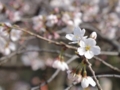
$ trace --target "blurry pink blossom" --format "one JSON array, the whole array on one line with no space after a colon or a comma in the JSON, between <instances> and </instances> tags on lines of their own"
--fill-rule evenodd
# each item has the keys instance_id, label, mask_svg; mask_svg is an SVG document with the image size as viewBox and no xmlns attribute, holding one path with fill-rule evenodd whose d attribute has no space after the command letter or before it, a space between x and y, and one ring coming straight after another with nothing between
<instances>
[{"instance_id":1,"label":"blurry pink blossom","mask_svg":"<svg viewBox=\"0 0 120 90\"><path fill-rule=\"evenodd\" d=\"M60 61L58 58L53 62L52 67L55 68L59 69L63 71L64 71L69 69L68 65L63 61Z\"/></svg>"},{"instance_id":2,"label":"blurry pink blossom","mask_svg":"<svg viewBox=\"0 0 120 90\"><path fill-rule=\"evenodd\" d=\"M58 22L58 19L56 15L50 14L52 15L48 15L46 18L46 22L47 20L46 25L46 26L51 27Z\"/></svg>"},{"instance_id":3,"label":"blurry pink blossom","mask_svg":"<svg viewBox=\"0 0 120 90\"><path fill-rule=\"evenodd\" d=\"M82 75L79 73L75 73L77 72L69 70L67 71L68 77L68 79L75 83L80 83L82 79Z\"/></svg>"}]
</instances>

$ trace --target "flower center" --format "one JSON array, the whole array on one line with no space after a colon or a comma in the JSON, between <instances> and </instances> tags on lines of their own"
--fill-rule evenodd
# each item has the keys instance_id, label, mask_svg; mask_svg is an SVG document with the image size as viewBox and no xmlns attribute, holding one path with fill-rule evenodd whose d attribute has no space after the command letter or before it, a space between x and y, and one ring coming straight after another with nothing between
<instances>
[{"instance_id":1,"label":"flower center","mask_svg":"<svg viewBox=\"0 0 120 90\"><path fill-rule=\"evenodd\" d=\"M80 37L77 35L74 37L78 39Z\"/></svg>"},{"instance_id":2,"label":"flower center","mask_svg":"<svg viewBox=\"0 0 120 90\"><path fill-rule=\"evenodd\" d=\"M88 44L85 48L86 51L90 50L90 46Z\"/></svg>"}]
</instances>

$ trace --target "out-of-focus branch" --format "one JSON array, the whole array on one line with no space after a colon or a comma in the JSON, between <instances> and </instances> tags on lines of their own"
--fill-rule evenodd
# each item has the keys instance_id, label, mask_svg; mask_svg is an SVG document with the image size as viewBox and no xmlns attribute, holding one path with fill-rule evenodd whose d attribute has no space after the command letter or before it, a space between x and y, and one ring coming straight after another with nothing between
<instances>
[{"instance_id":1,"label":"out-of-focus branch","mask_svg":"<svg viewBox=\"0 0 120 90\"><path fill-rule=\"evenodd\" d=\"M68 87L63 90L70 90L73 86L77 84L78 83L73 83Z\"/></svg>"},{"instance_id":2,"label":"out-of-focus branch","mask_svg":"<svg viewBox=\"0 0 120 90\"><path fill-rule=\"evenodd\" d=\"M114 70L120 73L120 69L119 69L116 67L115 67L101 59L101 58L94 56L95 59L101 62L105 65L113 70Z\"/></svg>"},{"instance_id":3,"label":"out-of-focus branch","mask_svg":"<svg viewBox=\"0 0 120 90\"><path fill-rule=\"evenodd\" d=\"M109 55L118 56L120 54L117 52L110 51L112 52L108 51L101 51L101 55Z\"/></svg>"},{"instance_id":4,"label":"out-of-focus branch","mask_svg":"<svg viewBox=\"0 0 120 90\"><path fill-rule=\"evenodd\" d=\"M60 71L61 70L56 70L54 74L49 78L51 79L49 79L45 82L35 87L31 88L31 90L42 90L40 88L45 85L49 83L57 76Z\"/></svg>"},{"instance_id":5,"label":"out-of-focus branch","mask_svg":"<svg viewBox=\"0 0 120 90\"><path fill-rule=\"evenodd\" d=\"M0 59L0 65L1 65L7 62L8 60L16 55L27 52L35 52L33 51L41 52L54 53L60 54L59 53L61 52L58 50L49 50L43 49L40 49L36 50L18 50L6 56L4 56L1 58ZM67 53L62 54L67 57L71 57L74 56Z\"/></svg>"},{"instance_id":6,"label":"out-of-focus branch","mask_svg":"<svg viewBox=\"0 0 120 90\"><path fill-rule=\"evenodd\" d=\"M61 52L58 50L52 50L42 49L39 49L35 50L19 50L8 55L1 58L0 59L0 65L6 63L7 61L8 60L14 56L18 54L29 52L35 52L33 51L41 52L54 53L60 54L59 53ZM102 54L107 55L118 55L118 52L108 52L102 51L101 54L102 56ZM62 54L67 57L72 57L73 55L66 53Z\"/></svg>"},{"instance_id":7,"label":"out-of-focus branch","mask_svg":"<svg viewBox=\"0 0 120 90\"><path fill-rule=\"evenodd\" d=\"M112 78L110 77L120 78L120 75L114 74L104 74L102 75L96 75L96 77L101 78L105 77L109 77Z\"/></svg>"}]
</instances>

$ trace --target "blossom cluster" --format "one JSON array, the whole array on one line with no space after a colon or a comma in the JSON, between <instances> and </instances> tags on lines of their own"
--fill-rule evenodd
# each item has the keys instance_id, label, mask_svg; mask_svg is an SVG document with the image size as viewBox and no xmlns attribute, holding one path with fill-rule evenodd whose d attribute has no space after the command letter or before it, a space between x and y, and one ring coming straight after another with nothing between
<instances>
[{"instance_id":1,"label":"blossom cluster","mask_svg":"<svg viewBox=\"0 0 120 90\"><path fill-rule=\"evenodd\" d=\"M17 46L15 42L19 41L21 37L22 33L22 31L15 29L10 28L13 26L9 23L5 23L4 26L0 26L0 52L4 55L8 55L12 52L10 51L15 51L17 48Z\"/></svg>"},{"instance_id":2,"label":"blossom cluster","mask_svg":"<svg viewBox=\"0 0 120 90\"><path fill-rule=\"evenodd\" d=\"M92 78L92 77L86 75L88 74L84 73L83 77L81 74L81 71L77 70L70 70L67 64L63 61L62 61L58 58L53 62L52 67L55 68L56 68L60 70L65 71L66 70L68 75L68 79L72 81L73 83L78 84L76 83L81 83L82 88L86 88L90 85L94 87L95 87L96 83L95 82Z\"/></svg>"},{"instance_id":3,"label":"blossom cluster","mask_svg":"<svg viewBox=\"0 0 120 90\"><path fill-rule=\"evenodd\" d=\"M90 59L96 55L100 54L100 47L96 45L97 32L96 34L96 32L92 32L90 36L91 37L85 36L84 36L86 31L84 30L86 29L80 29L79 27L75 27L73 31L74 32L70 34L66 34L65 38L66 37L68 40L72 41L68 44L77 44L80 46L77 49L78 54L86 59ZM96 84L94 80L89 76L87 76L86 68L85 68L86 66L84 62L83 64L84 60L83 58L83 61L81 63L83 69L84 66L84 73L82 77L81 72L82 68L81 70L78 68L75 69L77 70L70 70L68 66L64 61L62 56L59 56L61 57L57 59L53 62L52 67L55 68L59 69L63 71L67 70L68 75L68 79L72 80L74 84L75 83L80 83L81 81L81 85L83 88L87 88L90 85L94 87ZM61 53L63 53L62 51Z\"/></svg>"},{"instance_id":4,"label":"blossom cluster","mask_svg":"<svg viewBox=\"0 0 120 90\"><path fill-rule=\"evenodd\" d=\"M110 3L106 1L106 2L98 0L93 0L92 2L80 0L78 1L74 0L70 1L68 0L64 1L62 0L58 1L56 0L52 0L48 3L50 4L50 8L52 8L52 11L49 13L44 12L46 11L41 10L40 13L31 17L30 20L33 24L32 25L33 30L42 33L43 36L50 39L56 39L60 38L60 36L56 31L56 25L59 31L60 30L67 33L71 33L74 27L75 27L84 22L92 22L92 23L96 22L95 26L100 29L102 34L107 35L105 36L111 39L114 39L116 35L116 32L120 29L117 29L120 27L119 22L120 22L119 17L119 12L120 2L119 0L113 11L109 12L108 6L105 6L109 4ZM22 21L23 23L24 16L25 16L31 13L29 11L31 10L30 3L22 1L23 0L16 0L13 2L12 0L8 5L13 8L10 9L6 8L6 6L0 2L0 12L5 14L9 20L14 23L17 22ZM105 3L106 4L101 4L101 3ZM35 12L31 11L32 12L34 13ZM62 28L59 27L64 27ZM117 26L118 28L116 28ZM43 33L44 31L44 35ZM110 14L107 14L108 13Z\"/></svg>"},{"instance_id":5,"label":"blossom cluster","mask_svg":"<svg viewBox=\"0 0 120 90\"><path fill-rule=\"evenodd\" d=\"M96 32L92 32L92 33L88 39L87 36L84 36L85 32L85 29L82 30L78 27L77 26L74 30L74 33L72 34L67 34L66 37L68 39L73 42L69 42L71 43L76 43L80 46L77 50L79 55L84 56L88 59L90 59L95 55L101 54L100 53L100 47L96 45L96 41L94 40L98 37L97 36Z\"/></svg>"}]
</instances>

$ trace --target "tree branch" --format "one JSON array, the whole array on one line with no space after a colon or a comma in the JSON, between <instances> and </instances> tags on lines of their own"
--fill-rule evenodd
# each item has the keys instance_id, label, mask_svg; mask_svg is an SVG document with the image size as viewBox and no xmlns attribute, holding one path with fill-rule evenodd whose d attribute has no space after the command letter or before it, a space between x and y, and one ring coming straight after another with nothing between
<instances>
[{"instance_id":1,"label":"tree branch","mask_svg":"<svg viewBox=\"0 0 120 90\"><path fill-rule=\"evenodd\" d=\"M90 70L92 74L95 81L98 88L98 90L102 90L101 86L100 86L99 82L96 77L95 74L94 70L92 69L91 64L87 59L84 60L87 62L89 70Z\"/></svg>"},{"instance_id":2,"label":"tree branch","mask_svg":"<svg viewBox=\"0 0 120 90\"><path fill-rule=\"evenodd\" d=\"M116 67L115 67L108 63L103 60L102 59L95 56L94 57L95 59L101 62L105 65L113 70L114 70L120 73L120 69L119 69Z\"/></svg>"}]
</instances>

